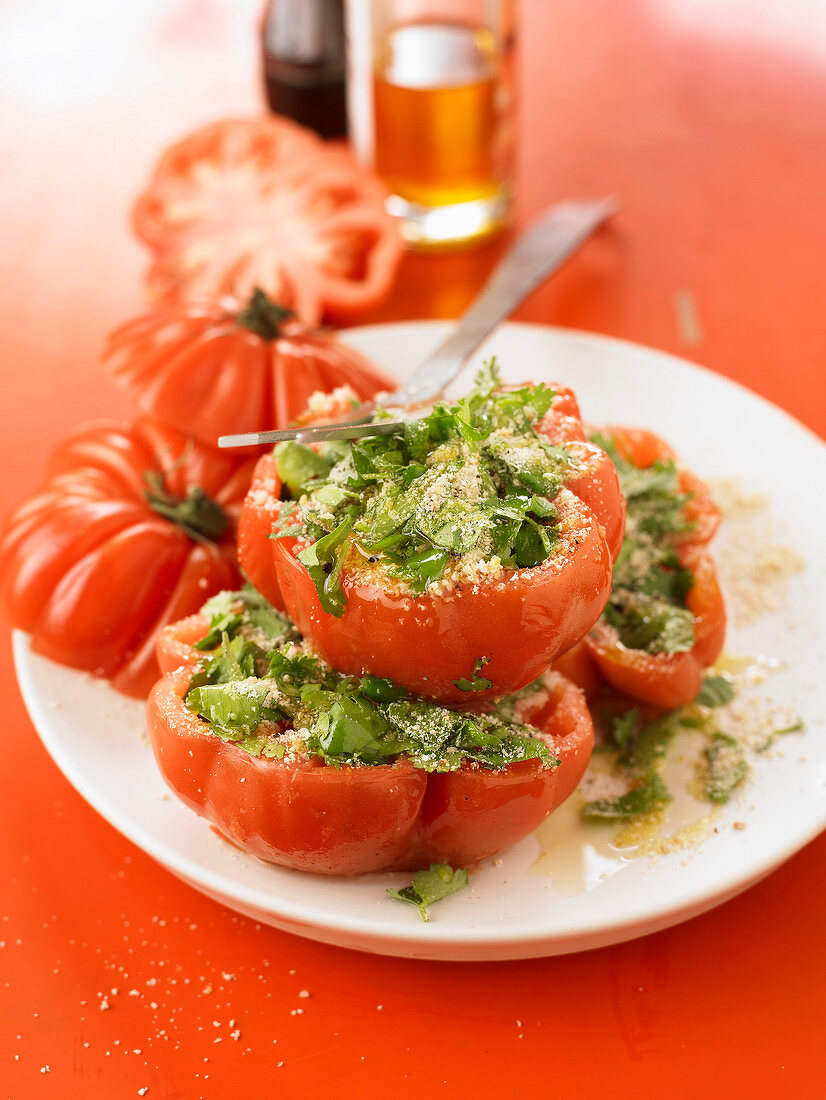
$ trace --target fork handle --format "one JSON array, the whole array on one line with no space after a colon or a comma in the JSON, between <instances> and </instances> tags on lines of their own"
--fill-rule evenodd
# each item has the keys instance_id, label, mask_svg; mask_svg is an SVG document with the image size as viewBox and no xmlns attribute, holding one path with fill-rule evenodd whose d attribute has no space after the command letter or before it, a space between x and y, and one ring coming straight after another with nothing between
<instances>
[{"instance_id":1,"label":"fork handle","mask_svg":"<svg viewBox=\"0 0 826 1100\"><path fill-rule=\"evenodd\" d=\"M563 264L588 238L603 221L616 211L617 203L612 197L596 200L567 200L550 208L520 236L494 269L484 287L447 337L401 388L381 403L391 407L420 404L436 399L461 370L471 356L498 325L507 318L528 295Z\"/></svg>"}]
</instances>

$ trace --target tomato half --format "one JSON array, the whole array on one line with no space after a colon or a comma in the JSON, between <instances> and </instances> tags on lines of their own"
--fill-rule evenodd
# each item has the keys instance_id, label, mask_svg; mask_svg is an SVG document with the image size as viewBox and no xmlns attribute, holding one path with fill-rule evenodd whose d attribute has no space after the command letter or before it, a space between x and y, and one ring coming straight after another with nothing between
<instances>
[{"instance_id":1,"label":"tomato half","mask_svg":"<svg viewBox=\"0 0 826 1100\"><path fill-rule=\"evenodd\" d=\"M678 486L681 492L691 496L683 510L686 517L693 525L691 530L675 536L674 542L683 545L703 545L710 541L718 528L720 521L720 512L713 499L708 485L694 474L683 467L670 445L653 432L646 429L611 426L599 430L612 438L620 453L631 463L641 469L650 467L655 461L671 459L675 462L678 472Z\"/></svg>"},{"instance_id":2,"label":"tomato half","mask_svg":"<svg viewBox=\"0 0 826 1100\"><path fill-rule=\"evenodd\" d=\"M669 709L691 703L701 688L704 669L714 663L723 648L726 628L726 610L710 554L701 546L684 546L678 549L680 564L693 572L694 583L686 598L686 605L694 620L694 645L690 651L671 653L652 653L628 648L620 642L616 629L603 621L599 622L585 638L584 643L603 677L615 689L658 708Z\"/></svg>"},{"instance_id":3,"label":"tomato half","mask_svg":"<svg viewBox=\"0 0 826 1100\"><path fill-rule=\"evenodd\" d=\"M217 303L166 302L150 313L123 325L111 334L105 356L106 369L129 390L141 411L195 437L205 444L215 446L220 435L284 428L305 411L311 396L318 391L328 393L347 384L357 399L366 400L380 390L392 388L392 383L356 351L337 341L332 334L306 328L258 291L245 303L227 299Z\"/></svg>"},{"instance_id":4,"label":"tomato half","mask_svg":"<svg viewBox=\"0 0 826 1100\"><path fill-rule=\"evenodd\" d=\"M168 785L191 809L211 822L229 841L261 859L295 869L335 875L422 868L435 861L465 866L503 850L534 830L579 782L593 747L593 728L581 692L557 674L549 674L546 687L531 711L545 741L561 762L549 769L534 761L521 761L498 770L468 766L452 773L427 775L402 757L389 766L331 767L311 758L275 760L258 758L219 738L182 703L192 673L186 668L162 678L154 687L147 706L148 728L157 763Z\"/></svg>"},{"instance_id":5,"label":"tomato half","mask_svg":"<svg viewBox=\"0 0 826 1100\"><path fill-rule=\"evenodd\" d=\"M153 297L220 297L226 293L245 299L259 286L274 300L291 309L307 324L317 324L323 317L343 319L372 308L389 292L403 250L398 224L385 210L386 189L375 176L360 167L343 147L325 145L313 133L285 119L272 117L224 120L202 128L172 145L163 155L134 210L134 231L153 250L154 258L146 279Z\"/></svg>"},{"instance_id":6,"label":"tomato half","mask_svg":"<svg viewBox=\"0 0 826 1100\"><path fill-rule=\"evenodd\" d=\"M461 584L442 595L392 595L346 571L341 582L348 602L340 619L322 610L313 580L296 556L307 543L291 538L270 540L277 578L286 609L298 628L324 660L342 673L388 677L417 695L452 704L469 704L515 692L541 675L559 654L574 645L598 619L611 591L611 557L602 529L590 509L567 489L562 489L554 500L559 516L559 541L550 559L535 568L505 570L499 577ZM489 658L482 673L491 686L470 695L456 686L454 680L471 678L479 658Z\"/></svg>"},{"instance_id":7,"label":"tomato half","mask_svg":"<svg viewBox=\"0 0 826 1100\"><path fill-rule=\"evenodd\" d=\"M131 426L103 422L77 432L53 451L44 487L12 514L0 546L0 593L13 626L31 634L33 649L57 661L110 679L116 688L130 695L145 696L158 674L154 651L156 633L164 624L196 611L210 594L239 584L235 544L235 526L254 461L201 447L169 428L142 419ZM148 500L146 474L155 475L154 505Z\"/></svg>"}]
</instances>

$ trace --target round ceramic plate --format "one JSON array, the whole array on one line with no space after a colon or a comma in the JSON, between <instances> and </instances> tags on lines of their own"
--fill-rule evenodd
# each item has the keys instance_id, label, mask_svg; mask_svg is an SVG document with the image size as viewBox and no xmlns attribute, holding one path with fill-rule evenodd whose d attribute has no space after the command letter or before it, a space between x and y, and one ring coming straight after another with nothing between
<instances>
[{"instance_id":1,"label":"round ceramic plate","mask_svg":"<svg viewBox=\"0 0 826 1100\"><path fill-rule=\"evenodd\" d=\"M506 380L556 379L576 389L586 420L653 427L672 442L689 467L710 480L733 479L744 493L766 497L769 505L741 501L740 519L724 525L715 545L721 556L743 555L729 575L746 596L749 571L761 578L765 614L731 625L727 650L767 676L751 706L765 709L764 731L801 715L806 731L782 737L782 751L752 752L750 778L731 802L712 812L677 797L663 836L627 838L621 847L610 829L581 822L576 795L532 837L472 872L468 889L434 906L427 924L414 907L387 898L386 888L402 886L411 876L389 875L336 879L281 870L238 852L168 793L158 773L143 728L143 705L117 695L107 684L30 654L25 636L15 638L17 669L25 700L44 743L71 783L115 828L194 888L253 918L294 933L350 948L427 959L492 960L572 952L639 936L686 919L728 899L771 871L826 826L826 691L821 668L826 618L825 537L822 514L811 506L811 484L826 484L826 446L787 415L740 387L698 367L659 352L595 335L516 324L501 327L477 358L496 354ZM403 379L448 331L442 322L381 325L347 332L347 340Z\"/></svg>"}]
</instances>

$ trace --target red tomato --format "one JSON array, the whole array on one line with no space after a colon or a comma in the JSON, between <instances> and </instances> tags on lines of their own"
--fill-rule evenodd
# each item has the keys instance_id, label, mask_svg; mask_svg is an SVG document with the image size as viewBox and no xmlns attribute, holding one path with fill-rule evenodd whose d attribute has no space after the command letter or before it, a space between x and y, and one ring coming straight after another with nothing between
<instances>
[{"instance_id":1,"label":"red tomato","mask_svg":"<svg viewBox=\"0 0 826 1100\"><path fill-rule=\"evenodd\" d=\"M284 603L274 566L271 534L274 521L280 511L280 484L273 452L268 452L259 459L254 471L251 484L242 509L238 529L238 552L247 578L266 599L279 610L284 610ZM324 416L318 416L307 410L296 418L296 422L303 425L316 424L342 419L347 413L346 401L336 401L334 394Z\"/></svg>"},{"instance_id":2,"label":"red tomato","mask_svg":"<svg viewBox=\"0 0 826 1100\"><path fill-rule=\"evenodd\" d=\"M623 541L626 510L617 472L608 455L599 447L587 441L576 397L570 388L554 383L548 383L555 393L550 409L536 426L536 431L550 442L567 450L573 461L574 468L565 481L566 486L589 506L604 529L612 560L616 560Z\"/></svg>"},{"instance_id":3,"label":"red tomato","mask_svg":"<svg viewBox=\"0 0 826 1100\"><path fill-rule=\"evenodd\" d=\"M280 511L280 480L277 473L273 451L261 456L256 465L250 486L243 503L238 528L238 556L247 579L278 610L284 610L284 603L273 562L273 541L270 537L274 521Z\"/></svg>"},{"instance_id":4,"label":"red tomato","mask_svg":"<svg viewBox=\"0 0 826 1100\"><path fill-rule=\"evenodd\" d=\"M219 121L189 135L166 150L134 211L134 231L155 253L146 281L154 297L219 297L228 293L245 299L258 286L308 324L317 324L322 317L349 318L374 306L389 292L403 250L398 223L385 211L386 190L376 177L359 167L343 147L325 145L316 135L285 119L270 117Z\"/></svg>"},{"instance_id":5,"label":"red tomato","mask_svg":"<svg viewBox=\"0 0 826 1100\"><path fill-rule=\"evenodd\" d=\"M197 610L210 594L238 585L234 531L253 461L201 447L169 428L142 419L131 426L103 423L83 429L55 448L43 488L13 513L0 546L0 592L13 626L31 634L33 649L57 661L110 679L116 688L131 695L144 697L159 673L154 654L155 634L165 624ZM166 516L188 494L194 499L207 496L206 511L214 522L190 531ZM155 473L165 491L153 506L147 498L145 475ZM194 528L203 523L203 500L189 515Z\"/></svg>"},{"instance_id":6,"label":"red tomato","mask_svg":"<svg viewBox=\"0 0 826 1100\"><path fill-rule=\"evenodd\" d=\"M559 541L552 558L536 568L505 571L500 577L461 585L443 595L393 596L345 571L341 582L348 601L341 619L322 611L311 575L295 557L307 544L293 538L270 539L277 577L287 611L321 657L340 672L388 677L414 693L447 703L475 703L517 691L543 674L557 655L574 645L599 618L611 588L611 557L602 530L590 509L565 488L554 498L559 517ZM492 685L471 695L455 686L454 680L471 677L478 658L490 658L481 673Z\"/></svg>"},{"instance_id":7,"label":"red tomato","mask_svg":"<svg viewBox=\"0 0 826 1100\"><path fill-rule=\"evenodd\" d=\"M639 468L648 468L657 460L673 459L678 467L678 486L681 492L691 496L685 507L683 512L693 525L691 530L675 537L674 542L683 545L704 545L712 538L720 523L720 513L706 484L689 471L681 467L673 449L655 433L645 429L610 426L599 430L612 438L623 457Z\"/></svg>"},{"instance_id":8,"label":"red tomato","mask_svg":"<svg viewBox=\"0 0 826 1100\"><path fill-rule=\"evenodd\" d=\"M210 624L209 618L201 613L195 613L185 618L166 625L159 631L156 641L156 656L161 675L173 674L177 669L186 668L192 676L204 653L193 647L206 635Z\"/></svg>"},{"instance_id":9,"label":"red tomato","mask_svg":"<svg viewBox=\"0 0 826 1100\"><path fill-rule=\"evenodd\" d=\"M701 546L682 546L678 552L681 565L691 570L694 576L694 584L686 598L686 606L693 616L695 641L692 649L686 652L653 654L627 648L620 642L616 629L603 621L599 622L585 638L585 643L602 676L616 690L659 708L669 709L690 703L700 690L704 669L714 663L723 648L726 626L726 610L710 554Z\"/></svg>"},{"instance_id":10,"label":"red tomato","mask_svg":"<svg viewBox=\"0 0 826 1100\"><path fill-rule=\"evenodd\" d=\"M284 428L304 412L313 392L329 392L347 383L362 401L383 389L392 388L392 383L356 351L337 341L331 334L306 328L257 291L248 304L228 300L218 303L166 302L147 315L121 326L111 335L105 357L109 372L128 388L141 411L190 434L202 442L214 446L220 435Z\"/></svg>"},{"instance_id":11,"label":"red tomato","mask_svg":"<svg viewBox=\"0 0 826 1100\"><path fill-rule=\"evenodd\" d=\"M549 674L547 689L529 709L545 741L561 762L555 768L546 768L536 761L521 761L499 770L468 766L452 773L426 775L402 757L389 766L331 767L316 759L274 760L257 758L210 733L205 723L182 704L191 673L184 669L160 679L150 695L147 710L149 732L158 765L168 785L187 805L209 821L234 844L264 860L302 871L341 875L427 867L433 861L465 866L503 850L534 830L577 785L589 759L593 743L593 727L581 692L557 674Z\"/></svg>"}]
</instances>

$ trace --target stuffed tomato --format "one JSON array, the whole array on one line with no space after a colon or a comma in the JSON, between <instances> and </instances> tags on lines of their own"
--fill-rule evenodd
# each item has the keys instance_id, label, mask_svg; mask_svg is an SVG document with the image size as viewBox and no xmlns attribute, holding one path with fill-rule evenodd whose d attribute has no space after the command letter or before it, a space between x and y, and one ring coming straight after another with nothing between
<instances>
[{"instance_id":1,"label":"stuffed tomato","mask_svg":"<svg viewBox=\"0 0 826 1100\"><path fill-rule=\"evenodd\" d=\"M582 692L557 673L548 673L537 684L481 714L450 710L415 698L385 678L343 676L318 659L297 637L287 619L270 609L264 622L261 603L253 594L229 593L212 601L204 613L167 628L159 644L159 664L172 670L155 685L148 704L148 727L158 765L172 791L237 846L267 861L300 870L341 875L428 867L432 863L466 865L505 849L535 829L577 786L590 757L594 731Z\"/></svg>"},{"instance_id":2,"label":"stuffed tomato","mask_svg":"<svg viewBox=\"0 0 826 1100\"><path fill-rule=\"evenodd\" d=\"M595 434L595 438L613 457L628 505L625 539L616 563L611 595L603 615L581 644L558 661L558 668L577 682L592 696L603 682L627 696L665 710L692 702L701 688L704 670L714 663L723 648L727 613L707 544L720 519L706 484L678 465L670 448L653 433L639 429L609 428Z\"/></svg>"},{"instance_id":3,"label":"stuffed tomato","mask_svg":"<svg viewBox=\"0 0 826 1100\"><path fill-rule=\"evenodd\" d=\"M418 695L453 704L472 704L519 690L545 671L557 656L577 643L597 620L611 591L612 555L623 539L624 503L613 465L602 449L586 440L578 416L554 389L540 383L507 390L501 387L494 363L486 365L469 395L453 405L440 404L430 413L391 434L309 448L296 443L279 445L273 456L261 462L242 515L239 553L243 569L262 590L284 606L322 659L345 674L386 676ZM282 500L267 494L267 484L280 488ZM270 580L267 574L265 540L269 547Z\"/></svg>"}]
</instances>

